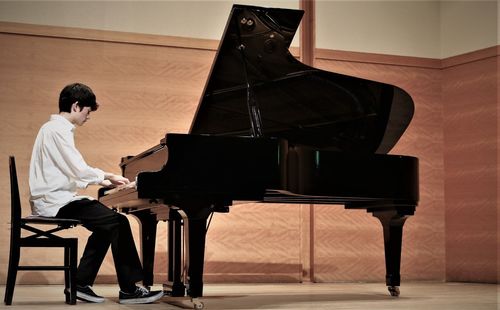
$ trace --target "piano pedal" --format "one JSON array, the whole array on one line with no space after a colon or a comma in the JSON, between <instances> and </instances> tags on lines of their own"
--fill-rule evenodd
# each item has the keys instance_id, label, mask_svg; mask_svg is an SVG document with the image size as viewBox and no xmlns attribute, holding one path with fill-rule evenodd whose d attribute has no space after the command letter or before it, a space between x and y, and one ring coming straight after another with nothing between
<instances>
[{"instance_id":1,"label":"piano pedal","mask_svg":"<svg viewBox=\"0 0 500 310\"><path fill-rule=\"evenodd\" d=\"M178 283L174 284L170 282L171 283L165 283L163 284L163 288L164 296L177 297L184 297L186 293L186 288L182 283Z\"/></svg>"},{"instance_id":2,"label":"piano pedal","mask_svg":"<svg viewBox=\"0 0 500 310\"><path fill-rule=\"evenodd\" d=\"M391 296L398 297L399 297L400 293L399 287L397 286L388 286L388 290L389 290Z\"/></svg>"},{"instance_id":3,"label":"piano pedal","mask_svg":"<svg viewBox=\"0 0 500 310\"><path fill-rule=\"evenodd\" d=\"M163 299L166 303L179 307L183 309L192 309L199 310L204 309L204 303L199 299L201 298L180 297L172 297L168 296Z\"/></svg>"}]
</instances>

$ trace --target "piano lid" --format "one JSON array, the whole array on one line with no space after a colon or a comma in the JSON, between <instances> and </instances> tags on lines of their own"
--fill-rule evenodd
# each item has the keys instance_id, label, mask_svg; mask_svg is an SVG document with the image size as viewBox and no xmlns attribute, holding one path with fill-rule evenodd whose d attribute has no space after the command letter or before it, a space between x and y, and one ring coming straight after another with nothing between
<instances>
[{"instance_id":1,"label":"piano lid","mask_svg":"<svg viewBox=\"0 0 500 310\"><path fill-rule=\"evenodd\" d=\"M316 148L349 152L378 153L387 153L397 142L407 127L413 115L414 108L412 99L405 91L392 85L321 70L306 65L293 58L288 49L301 20L304 11L297 10L234 5L191 127L190 134L198 134L277 137L286 139L293 144L309 145Z\"/></svg>"}]
</instances>

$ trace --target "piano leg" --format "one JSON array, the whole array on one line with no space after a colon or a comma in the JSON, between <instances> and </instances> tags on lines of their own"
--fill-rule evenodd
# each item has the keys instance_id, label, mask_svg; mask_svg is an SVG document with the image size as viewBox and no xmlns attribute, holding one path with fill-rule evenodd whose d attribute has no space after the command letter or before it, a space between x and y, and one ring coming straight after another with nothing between
<instances>
[{"instance_id":1,"label":"piano leg","mask_svg":"<svg viewBox=\"0 0 500 310\"><path fill-rule=\"evenodd\" d=\"M182 216L175 210L171 208L169 212L168 231L168 285L170 290L169 295L176 297L180 297L185 296L185 286L182 277L183 266L182 257Z\"/></svg>"},{"instance_id":2,"label":"piano leg","mask_svg":"<svg viewBox=\"0 0 500 310\"><path fill-rule=\"evenodd\" d=\"M158 222L155 215L148 210L143 210L131 213L129 213L137 218L140 224L141 248L142 260L144 277L143 281L143 285L148 288L152 286L154 282L154 265L155 247L157 227Z\"/></svg>"},{"instance_id":3,"label":"piano leg","mask_svg":"<svg viewBox=\"0 0 500 310\"><path fill-rule=\"evenodd\" d=\"M400 283L400 268L401 256L402 240L403 226L408 216L413 215L414 211L414 208L409 208L407 209L397 209L389 210L371 211L375 217L379 219L383 227L385 255L386 269L386 284L391 295L397 297L400 293L399 289Z\"/></svg>"},{"instance_id":4,"label":"piano leg","mask_svg":"<svg viewBox=\"0 0 500 310\"><path fill-rule=\"evenodd\" d=\"M203 309L204 305L200 298L203 293L203 278L204 256L207 216L201 216L198 214L190 218L184 210L176 209L171 209L171 213L169 216L169 273L168 280L171 287L170 295L174 297L184 297L185 289L184 283L187 283L187 293L190 300L179 299L173 300L167 300L168 303L184 308L195 309Z\"/></svg>"},{"instance_id":5,"label":"piano leg","mask_svg":"<svg viewBox=\"0 0 500 310\"><path fill-rule=\"evenodd\" d=\"M203 218L190 218L189 221L189 268L188 273L189 287L187 293L192 298L203 297L203 278L204 258L206 234L207 217Z\"/></svg>"}]
</instances>

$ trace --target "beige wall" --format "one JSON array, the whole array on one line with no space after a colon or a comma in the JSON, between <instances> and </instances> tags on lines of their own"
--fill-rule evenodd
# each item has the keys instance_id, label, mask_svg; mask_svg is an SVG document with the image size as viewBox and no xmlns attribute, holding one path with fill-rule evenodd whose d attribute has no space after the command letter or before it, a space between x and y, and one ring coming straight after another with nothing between
<instances>
[{"instance_id":1,"label":"beige wall","mask_svg":"<svg viewBox=\"0 0 500 310\"><path fill-rule=\"evenodd\" d=\"M438 1L318 1L316 5L317 23L317 35L316 40L318 48L336 50L353 51L434 58L440 58L440 33L439 29L440 17L440 7Z\"/></svg>"},{"instance_id":2,"label":"beige wall","mask_svg":"<svg viewBox=\"0 0 500 310\"><path fill-rule=\"evenodd\" d=\"M497 29L498 19L498 11L500 7L497 0L491 1L443 1L440 3L441 53L441 58L444 58L461 54L488 47L496 46L499 41L499 34Z\"/></svg>"},{"instance_id":3,"label":"beige wall","mask_svg":"<svg viewBox=\"0 0 500 310\"><path fill-rule=\"evenodd\" d=\"M203 0L201 1L0 1L0 21L19 22L36 24L116 31L175 36L194 38L219 40L222 34L233 3L298 9L298 0L260 1L256 0L230 1L217 1ZM296 40L294 45L299 45Z\"/></svg>"},{"instance_id":4,"label":"beige wall","mask_svg":"<svg viewBox=\"0 0 500 310\"><path fill-rule=\"evenodd\" d=\"M317 47L328 49L435 58L445 58L497 45L499 34L497 29L499 8L497 0L481 1L391 1L320 1L316 3L317 11Z\"/></svg>"},{"instance_id":5,"label":"beige wall","mask_svg":"<svg viewBox=\"0 0 500 310\"><path fill-rule=\"evenodd\" d=\"M497 19L499 9L497 0L481 1L420 1L416 0L390 1L365 0L361 1L330 0L316 0L317 30L316 44L318 48L338 50L434 58L445 58L497 45L498 40ZM249 0L241 1L211 1L205 0L193 1L10 1L0 0L0 21L4 21L129 32L218 40L222 34L231 5L235 3L275 7L299 8L299 0L266 1ZM298 46L298 37L291 45Z\"/></svg>"}]
</instances>

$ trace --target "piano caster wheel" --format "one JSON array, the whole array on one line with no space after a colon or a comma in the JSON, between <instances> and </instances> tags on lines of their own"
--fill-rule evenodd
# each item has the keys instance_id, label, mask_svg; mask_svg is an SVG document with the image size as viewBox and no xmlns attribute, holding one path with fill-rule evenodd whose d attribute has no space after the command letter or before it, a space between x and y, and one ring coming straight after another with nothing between
<instances>
[{"instance_id":1,"label":"piano caster wheel","mask_svg":"<svg viewBox=\"0 0 500 310\"><path fill-rule=\"evenodd\" d=\"M395 286L389 286L388 289L390 293L390 295L395 297L399 297L400 293L399 287Z\"/></svg>"},{"instance_id":2,"label":"piano caster wheel","mask_svg":"<svg viewBox=\"0 0 500 310\"><path fill-rule=\"evenodd\" d=\"M195 298L193 298L192 301L193 305L193 309L198 310L200 310L204 308L204 306L203 302L200 301Z\"/></svg>"}]
</instances>

